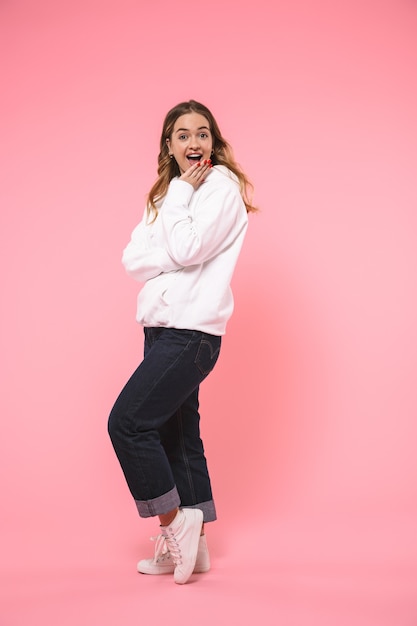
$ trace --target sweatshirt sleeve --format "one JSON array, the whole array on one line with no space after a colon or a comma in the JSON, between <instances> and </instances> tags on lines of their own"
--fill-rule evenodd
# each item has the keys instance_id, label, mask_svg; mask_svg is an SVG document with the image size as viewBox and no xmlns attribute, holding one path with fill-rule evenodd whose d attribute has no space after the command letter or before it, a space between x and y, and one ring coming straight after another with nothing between
<instances>
[{"instance_id":1,"label":"sweatshirt sleeve","mask_svg":"<svg viewBox=\"0 0 417 626\"><path fill-rule=\"evenodd\" d=\"M146 224L146 215L132 233L130 241L123 252L122 258L122 262L128 274L138 281L143 282L155 277L164 272L168 272L180 269L181 266L172 259L164 247L153 245L152 236Z\"/></svg>"},{"instance_id":2,"label":"sweatshirt sleeve","mask_svg":"<svg viewBox=\"0 0 417 626\"><path fill-rule=\"evenodd\" d=\"M183 267L203 263L221 252L230 245L247 225L247 213L237 184L228 178L221 184L210 184L209 179L195 192L189 183L175 179L171 182L160 213L167 252L172 259ZM200 194L194 213L190 211L189 206L193 192Z\"/></svg>"}]
</instances>

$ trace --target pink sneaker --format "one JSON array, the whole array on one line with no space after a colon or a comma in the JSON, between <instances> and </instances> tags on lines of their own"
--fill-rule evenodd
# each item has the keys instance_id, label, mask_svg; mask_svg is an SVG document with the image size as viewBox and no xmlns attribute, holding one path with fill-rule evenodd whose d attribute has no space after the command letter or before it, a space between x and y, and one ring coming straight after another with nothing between
<instances>
[{"instance_id":1,"label":"pink sneaker","mask_svg":"<svg viewBox=\"0 0 417 626\"><path fill-rule=\"evenodd\" d=\"M184 508L179 510L174 520L170 525L161 527L162 534L165 538L168 550L175 565L174 574L174 581L179 584L185 584L193 572L195 566L198 550L199 542L203 521L203 513L200 509Z\"/></svg>"},{"instance_id":2,"label":"pink sneaker","mask_svg":"<svg viewBox=\"0 0 417 626\"><path fill-rule=\"evenodd\" d=\"M173 574L175 569L175 564L167 547L165 538L162 534L151 539L156 541L154 558L144 559L138 562L137 567L138 572L145 574L155 575L168 574ZM193 573L204 573L210 571L210 558L207 545L206 535L200 536L196 561Z\"/></svg>"}]
</instances>

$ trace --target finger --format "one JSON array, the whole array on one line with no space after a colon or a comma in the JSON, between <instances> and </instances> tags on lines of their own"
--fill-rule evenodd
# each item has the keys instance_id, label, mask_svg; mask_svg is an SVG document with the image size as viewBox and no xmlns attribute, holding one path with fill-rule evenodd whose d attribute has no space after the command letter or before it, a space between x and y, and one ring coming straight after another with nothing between
<instances>
[{"instance_id":1,"label":"finger","mask_svg":"<svg viewBox=\"0 0 417 626\"><path fill-rule=\"evenodd\" d=\"M206 174L212 167L212 163L210 159L206 159L202 164L203 169Z\"/></svg>"},{"instance_id":2,"label":"finger","mask_svg":"<svg viewBox=\"0 0 417 626\"><path fill-rule=\"evenodd\" d=\"M190 166L190 167L186 173L186 175L193 176L199 175L198 174L198 173L201 167L201 163L199 162L198 162L194 164Z\"/></svg>"},{"instance_id":3,"label":"finger","mask_svg":"<svg viewBox=\"0 0 417 626\"><path fill-rule=\"evenodd\" d=\"M205 174L211 169L212 165L210 160L205 160L203 161L202 161L200 166L198 170L198 175L200 176L203 174Z\"/></svg>"},{"instance_id":4,"label":"finger","mask_svg":"<svg viewBox=\"0 0 417 626\"><path fill-rule=\"evenodd\" d=\"M203 164L202 165L199 171L199 176L205 178L209 172L212 167L210 160Z\"/></svg>"}]
</instances>

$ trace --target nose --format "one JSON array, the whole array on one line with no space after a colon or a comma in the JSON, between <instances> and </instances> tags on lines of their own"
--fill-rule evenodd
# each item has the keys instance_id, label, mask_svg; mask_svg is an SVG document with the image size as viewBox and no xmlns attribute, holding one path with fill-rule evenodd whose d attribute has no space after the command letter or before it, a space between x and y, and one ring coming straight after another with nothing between
<instances>
[{"instance_id":1,"label":"nose","mask_svg":"<svg viewBox=\"0 0 417 626\"><path fill-rule=\"evenodd\" d=\"M190 148L193 149L198 149L200 146L200 139L198 135L193 135L190 140Z\"/></svg>"}]
</instances>

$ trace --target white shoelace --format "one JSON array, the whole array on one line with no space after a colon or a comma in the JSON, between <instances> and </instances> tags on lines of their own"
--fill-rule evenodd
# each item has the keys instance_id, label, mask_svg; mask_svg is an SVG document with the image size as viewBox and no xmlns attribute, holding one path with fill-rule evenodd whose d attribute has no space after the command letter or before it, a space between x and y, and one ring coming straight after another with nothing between
<instances>
[{"instance_id":1,"label":"white shoelace","mask_svg":"<svg viewBox=\"0 0 417 626\"><path fill-rule=\"evenodd\" d=\"M165 539L167 546L167 550L171 555L173 561L174 561L175 565L179 565L182 561L181 556L181 552L180 547L177 542L175 538L176 537L165 537Z\"/></svg>"},{"instance_id":2,"label":"white shoelace","mask_svg":"<svg viewBox=\"0 0 417 626\"><path fill-rule=\"evenodd\" d=\"M168 558L170 553L166 541L166 537L160 533L159 535L150 537L151 541L155 541L155 549L153 561L156 563L160 557L164 558Z\"/></svg>"}]
</instances>

